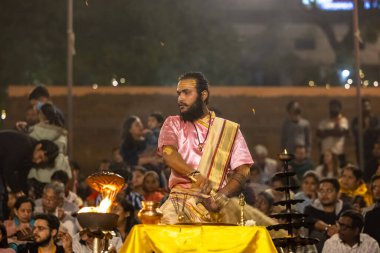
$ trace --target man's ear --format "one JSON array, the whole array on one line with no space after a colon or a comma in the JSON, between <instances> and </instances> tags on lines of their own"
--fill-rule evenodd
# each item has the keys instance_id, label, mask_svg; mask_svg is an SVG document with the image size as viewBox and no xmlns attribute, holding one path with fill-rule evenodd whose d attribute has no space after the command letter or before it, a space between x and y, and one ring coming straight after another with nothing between
<instances>
[{"instance_id":1,"label":"man's ear","mask_svg":"<svg viewBox=\"0 0 380 253\"><path fill-rule=\"evenodd\" d=\"M203 102L205 102L207 100L208 96L208 92L205 90L201 92L201 97Z\"/></svg>"},{"instance_id":2,"label":"man's ear","mask_svg":"<svg viewBox=\"0 0 380 253\"><path fill-rule=\"evenodd\" d=\"M35 146L35 151L42 149L42 145L43 144L39 143Z\"/></svg>"},{"instance_id":3,"label":"man's ear","mask_svg":"<svg viewBox=\"0 0 380 253\"><path fill-rule=\"evenodd\" d=\"M52 229L52 232L51 233L53 238L55 238L57 236L58 232L58 230L56 229Z\"/></svg>"}]
</instances>

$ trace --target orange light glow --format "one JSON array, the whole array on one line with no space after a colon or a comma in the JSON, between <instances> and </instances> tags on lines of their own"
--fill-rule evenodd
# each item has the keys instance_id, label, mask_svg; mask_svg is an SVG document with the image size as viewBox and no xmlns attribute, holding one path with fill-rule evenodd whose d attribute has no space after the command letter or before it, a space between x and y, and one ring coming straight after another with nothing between
<instances>
[{"instance_id":1,"label":"orange light glow","mask_svg":"<svg viewBox=\"0 0 380 253\"><path fill-rule=\"evenodd\" d=\"M84 207L78 211L78 213L91 212L105 213L109 213L113 202L115 199L116 195L120 189L119 187L115 187L114 185L104 185L102 188L101 197L102 195L102 200L99 205L100 206L92 207Z\"/></svg>"}]
</instances>

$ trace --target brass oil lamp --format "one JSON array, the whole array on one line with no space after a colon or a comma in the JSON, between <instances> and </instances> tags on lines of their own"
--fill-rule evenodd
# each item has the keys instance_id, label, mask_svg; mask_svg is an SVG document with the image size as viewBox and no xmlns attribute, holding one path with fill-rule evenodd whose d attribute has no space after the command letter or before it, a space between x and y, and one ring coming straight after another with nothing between
<instances>
[{"instance_id":1,"label":"brass oil lamp","mask_svg":"<svg viewBox=\"0 0 380 253\"><path fill-rule=\"evenodd\" d=\"M93 189L100 193L102 197L102 200L98 206L94 207L85 207L79 210L77 217L79 224L84 228L90 231L94 235L93 248L93 253L104 253L109 252L108 245L109 245L109 241L112 237L112 232L117 226L118 215L110 212L111 206L117 194L124 186L125 179L119 175L111 172L100 172L91 175L86 179L86 183ZM105 242L102 250L101 248L101 240Z\"/></svg>"}]
</instances>

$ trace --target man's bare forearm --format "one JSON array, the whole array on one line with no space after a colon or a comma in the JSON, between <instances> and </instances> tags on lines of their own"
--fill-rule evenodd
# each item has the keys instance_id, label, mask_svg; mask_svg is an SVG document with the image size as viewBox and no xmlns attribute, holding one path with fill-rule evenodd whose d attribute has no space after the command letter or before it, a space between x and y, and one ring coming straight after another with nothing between
<instances>
[{"instance_id":1,"label":"man's bare forearm","mask_svg":"<svg viewBox=\"0 0 380 253\"><path fill-rule=\"evenodd\" d=\"M235 170L233 174L226 185L221 189L217 193L223 194L229 197L233 196L238 192L244 187L249 176L250 169L248 165L242 165L235 169Z\"/></svg>"},{"instance_id":2,"label":"man's bare forearm","mask_svg":"<svg viewBox=\"0 0 380 253\"><path fill-rule=\"evenodd\" d=\"M166 165L175 171L185 176L189 174L195 170L187 164L175 148L171 146L164 146L163 148L163 152L162 156L164 161Z\"/></svg>"}]
</instances>

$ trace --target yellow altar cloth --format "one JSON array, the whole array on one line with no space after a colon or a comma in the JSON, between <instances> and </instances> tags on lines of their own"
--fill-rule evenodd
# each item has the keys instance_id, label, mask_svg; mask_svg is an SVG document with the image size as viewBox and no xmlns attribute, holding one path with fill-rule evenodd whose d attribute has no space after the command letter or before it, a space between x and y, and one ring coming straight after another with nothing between
<instances>
[{"instance_id":1,"label":"yellow altar cloth","mask_svg":"<svg viewBox=\"0 0 380 253\"><path fill-rule=\"evenodd\" d=\"M278 253L268 232L265 227L255 226L251 227L235 226L188 225L145 225L141 224L134 226L125 241L119 253L204 253L208 252L229 253Z\"/></svg>"}]
</instances>

